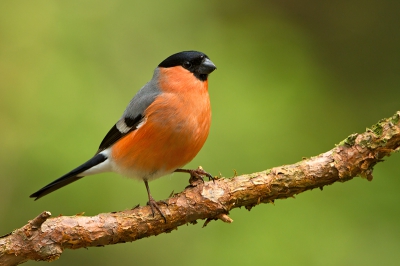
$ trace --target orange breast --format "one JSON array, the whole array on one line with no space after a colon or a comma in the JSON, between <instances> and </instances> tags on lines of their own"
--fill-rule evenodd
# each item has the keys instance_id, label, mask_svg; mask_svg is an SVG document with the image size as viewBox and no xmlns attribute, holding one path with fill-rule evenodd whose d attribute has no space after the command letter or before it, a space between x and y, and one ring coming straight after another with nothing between
<instances>
[{"instance_id":1,"label":"orange breast","mask_svg":"<svg viewBox=\"0 0 400 266\"><path fill-rule=\"evenodd\" d=\"M205 142L208 135L211 121L211 111L207 85L207 81L202 82L194 77L192 73L180 67L161 69L159 84L163 91L145 111L145 122L140 128L121 139L112 148L111 158L116 167L116 171L126 175L143 179L153 179L172 172L190 162L200 150Z\"/></svg>"}]
</instances>

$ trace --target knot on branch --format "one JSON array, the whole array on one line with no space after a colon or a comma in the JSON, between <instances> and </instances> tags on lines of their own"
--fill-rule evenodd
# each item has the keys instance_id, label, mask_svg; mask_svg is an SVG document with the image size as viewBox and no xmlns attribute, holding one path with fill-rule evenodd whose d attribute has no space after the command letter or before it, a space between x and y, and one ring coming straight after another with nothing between
<instances>
[{"instance_id":1,"label":"knot on branch","mask_svg":"<svg viewBox=\"0 0 400 266\"><path fill-rule=\"evenodd\" d=\"M32 230L35 230L41 227L41 226L51 215L52 214L48 211L45 211L33 219L29 221L29 223L31 226Z\"/></svg>"}]
</instances>

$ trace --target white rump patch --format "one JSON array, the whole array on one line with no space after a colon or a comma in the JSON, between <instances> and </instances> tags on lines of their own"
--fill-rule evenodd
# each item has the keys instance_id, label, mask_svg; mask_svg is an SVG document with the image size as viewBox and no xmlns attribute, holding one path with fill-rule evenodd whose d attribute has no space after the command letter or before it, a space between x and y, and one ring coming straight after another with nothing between
<instances>
[{"instance_id":1,"label":"white rump patch","mask_svg":"<svg viewBox=\"0 0 400 266\"><path fill-rule=\"evenodd\" d=\"M87 170L79 174L78 176L85 176L97 174L99 173L112 172L112 169L109 157L110 152L110 148L107 149L99 153L103 155L104 155L107 159L103 162L94 166Z\"/></svg>"}]
</instances>

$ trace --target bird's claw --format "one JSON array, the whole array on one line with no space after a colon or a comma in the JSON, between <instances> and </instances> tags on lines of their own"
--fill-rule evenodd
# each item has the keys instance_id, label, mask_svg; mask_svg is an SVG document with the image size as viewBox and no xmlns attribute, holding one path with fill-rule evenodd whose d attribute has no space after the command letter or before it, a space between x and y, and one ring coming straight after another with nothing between
<instances>
[{"instance_id":1,"label":"bird's claw","mask_svg":"<svg viewBox=\"0 0 400 266\"><path fill-rule=\"evenodd\" d=\"M153 217L155 217L155 210L153 209L156 209L162 217L164 219L165 223L167 222L166 218L164 214L161 210L160 207L159 207L157 202L152 198L151 197L147 203L151 208ZM161 201L159 202L163 203L168 206L168 203L165 201Z\"/></svg>"},{"instance_id":2,"label":"bird's claw","mask_svg":"<svg viewBox=\"0 0 400 266\"><path fill-rule=\"evenodd\" d=\"M175 172L181 172L188 173L190 174L190 178L189 180L190 186L196 186L199 181L203 183L204 183L203 175L209 178L209 180L213 180L214 184L215 182L215 178L209 173L205 171L204 170L200 165L197 169L176 169Z\"/></svg>"}]
</instances>

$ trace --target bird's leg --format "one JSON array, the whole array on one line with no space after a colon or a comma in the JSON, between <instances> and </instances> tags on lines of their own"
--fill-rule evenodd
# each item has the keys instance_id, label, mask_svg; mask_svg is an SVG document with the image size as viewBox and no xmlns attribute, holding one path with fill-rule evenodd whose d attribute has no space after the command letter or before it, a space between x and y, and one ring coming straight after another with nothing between
<instances>
[{"instance_id":1,"label":"bird's leg","mask_svg":"<svg viewBox=\"0 0 400 266\"><path fill-rule=\"evenodd\" d=\"M163 218L166 224L166 218L165 216L159 207L157 203L151 195L149 187L148 182L149 181L145 180L144 181L147 191L149 200L147 204L150 206L152 211L153 216L154 218L155 214L154 208L158 211ZM165 204L168 205L165 201L161 201Z\"/></svg>"},{"instance_id":2,"label":"bird's leg","mask_svg":"<svg viewBox=\"0 0 400 266\"><path fill-rule=\"evenodd\" d=\"M180 172L189 173L190 175L189 183L193 186L196 182L198 180L202 180L200 181L204 182L203 176L206 176L210 179L208 180L213 180L214 183L215 181L215 180L213 176L209 173L203 170L204 169L200 166L196 169L177 169L173 172Z\"/></svg>"}]
</instances>

